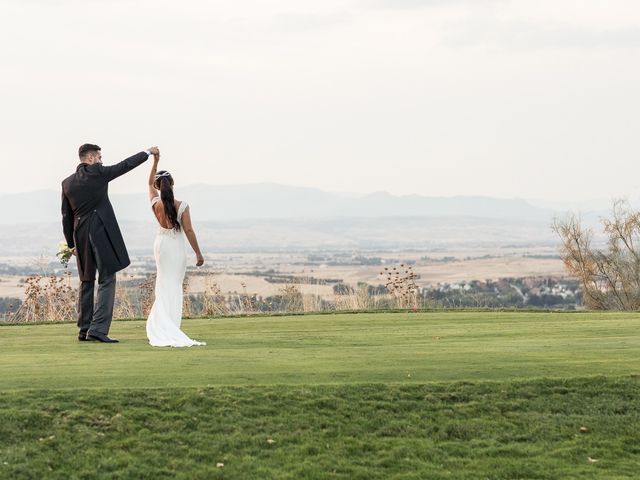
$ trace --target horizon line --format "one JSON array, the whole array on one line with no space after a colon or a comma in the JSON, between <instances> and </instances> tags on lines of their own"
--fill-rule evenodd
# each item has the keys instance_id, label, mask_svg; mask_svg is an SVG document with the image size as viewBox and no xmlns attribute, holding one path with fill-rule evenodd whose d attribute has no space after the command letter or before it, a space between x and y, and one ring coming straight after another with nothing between
<instances>
[{"instance_id":1,"label":"horizon line","mask_svg":"<svg viewBox=\"0 0 640 480\"><path fill-rule=\"evenodd\" d=\"M233 183L223 184L193 183L182 186L179 188L210 187L237 187L260 186L272 186L289 188L314 190L337 195L346 195L354 197L364 197L382 194L400 198L405 197L416 197L440 199L471 198L479 198L505 200L519 200L529 202L541 202L577 204L583 202L604 202L611 203L614 197L608 198L601 197L599 198L565 199L530 197L506 196L494 196L486 194L463 194L441 195L436 196L417 193L395 193L385 190L373 190L365 193L340 190L329 190L319 187L298 185L273 182L254 182L252 183ZM31 194L29 193L56 192L56 189L46 188L22 191L16 192L0 192L0 197L5 196ZM125 195L146 194L146 190L141 189L140 191L136 191L114 192L113 195Z\"/></svg>"}]
</instances>

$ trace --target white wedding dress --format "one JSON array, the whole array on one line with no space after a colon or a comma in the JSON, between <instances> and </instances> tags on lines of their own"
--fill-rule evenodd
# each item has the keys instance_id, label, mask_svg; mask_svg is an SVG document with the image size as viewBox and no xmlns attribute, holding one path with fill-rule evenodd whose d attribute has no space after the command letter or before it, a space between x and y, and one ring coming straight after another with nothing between
<instances>
[{"instance_id":1,"label":"white wedding dress","mask_svg":"<svg viewBox=\"0 0 640 480\"><path fill-rule=\"evenodd\" d=\"M146 323L146 330L150 345L158 347L188 347L196 345L206 345L206 343L193 340L180 330L182 317L183 301L183 282L186 269L186 256L184 236L183 232L164 228L160 225L154 243L154 254L157 270L155 289L155 300ZM181 217L188 205L184 201L180 204L177 214L178 223L181 223ZM152 208L161 197L155 197L151 202Z\"/></svg>"}]
</instances>

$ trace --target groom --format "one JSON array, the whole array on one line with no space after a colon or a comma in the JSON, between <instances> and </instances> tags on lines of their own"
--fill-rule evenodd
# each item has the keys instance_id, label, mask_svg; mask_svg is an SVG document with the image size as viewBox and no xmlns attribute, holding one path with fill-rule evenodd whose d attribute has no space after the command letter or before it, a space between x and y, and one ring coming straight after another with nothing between
<instances>
[{"instance_id":1,"label":"groom","mask_svg":"<svg viewBox=\"0 0 640 480\"><path fill-rule=\"evenodd\" d=\"M62 183L62 221L64 234L68 245L76 256L78 271L81 282L79 290L78 315L79 341L96 341L116 344L118 340L108 337L114 307L116 280L116 272L122 270L131 263L111 204L108 197L108 185L110 181L126 173L145 162L151 154L160 154L157 147L150 148L111 166L102 166L101 147L91 144L85 144L79 147L80 162L75 173L66 178ZM96 270L99 275L98 279L97 300L94 309L94 289Z\"/></svg>"}]
</instances>

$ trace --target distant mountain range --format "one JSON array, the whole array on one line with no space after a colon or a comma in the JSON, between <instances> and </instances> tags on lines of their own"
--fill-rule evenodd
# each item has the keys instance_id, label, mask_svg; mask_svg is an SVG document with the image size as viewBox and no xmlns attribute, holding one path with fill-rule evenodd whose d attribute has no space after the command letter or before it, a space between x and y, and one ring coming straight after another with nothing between
<instances>
[{"instance_id":1,"label":"distant mountain range","mask_svg":"<svg viewBox=\"0 0 640 480\"><path fill-rule=\"evenodd\" d=\"M553 246L559 242L551 227L554 216L563 214L561 210L537 207L524 200L483 197L429 197L416 195L398 196L387 193L373 193L368 195L338 194L315 189L271 184L222 186L196 185L178 188L175 195L191 204L193 218L200 244L206 252L275 251L319 250L432 249L459 247ZM63 240L60 212L60 192L38 191L29 193L0 195L0 200L5 207L0 223L0 257L46 255L54 255L59 241ZM145 192L137 194L113 194L111 198L130 252L135 255L148 255L157 229ZM582 216L588 225L596 226L597 211Z\"/></svg>"},{"instance_id":2,"label":"distant mountain range","mask_svg":"<svg viewBox=\"0 0 640 480\"><path fill-rule=\"evenodd\" d=\"M212 185L193 185L176 189L177 198L186 200L191 206L194 218L200 221L221 221L283 219L306 219L400 217L429 217L434 218L467 217L528 222L551 222L555 214L554 210L536 207L524 200L469 196L445 197L431 197L416 195L397 196L384 192L380 192L357 196L332 193L317 189L264 183L260 184L216 186ZM0 224L19 224L58 221L60 217L60 193L55 191L36 191L27 193L0 195L0 201L7 207L0 218ZM132 194L112 194L111 199L119 220L142 221L152 219L146 192Z\"/></svg>"}]
</instances>

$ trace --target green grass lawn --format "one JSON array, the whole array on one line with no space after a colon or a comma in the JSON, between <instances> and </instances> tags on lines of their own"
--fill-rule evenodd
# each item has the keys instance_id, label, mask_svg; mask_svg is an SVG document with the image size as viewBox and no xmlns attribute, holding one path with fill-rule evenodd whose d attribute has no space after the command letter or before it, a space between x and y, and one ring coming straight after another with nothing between
<instances>
[{"instance_id":1,"label":"green grass lawn","mask_svg":"<svg viewBox=\"0 0 640 480\"><path fill-rule=\"evenodd\" d=\"M110 333L123 342L116 345L77 342L74 324L0 326L0 478L146 478L311 479L334 478L365 479L479 479L638 478L640 474L640 315L624 313L566 313L438 312L434 313L355 314L185 320L183 328L191 337L209 342L207 346L184 349L155 349L147 346L143 321L114 322Z\"/></svg>"}]
</instances>

